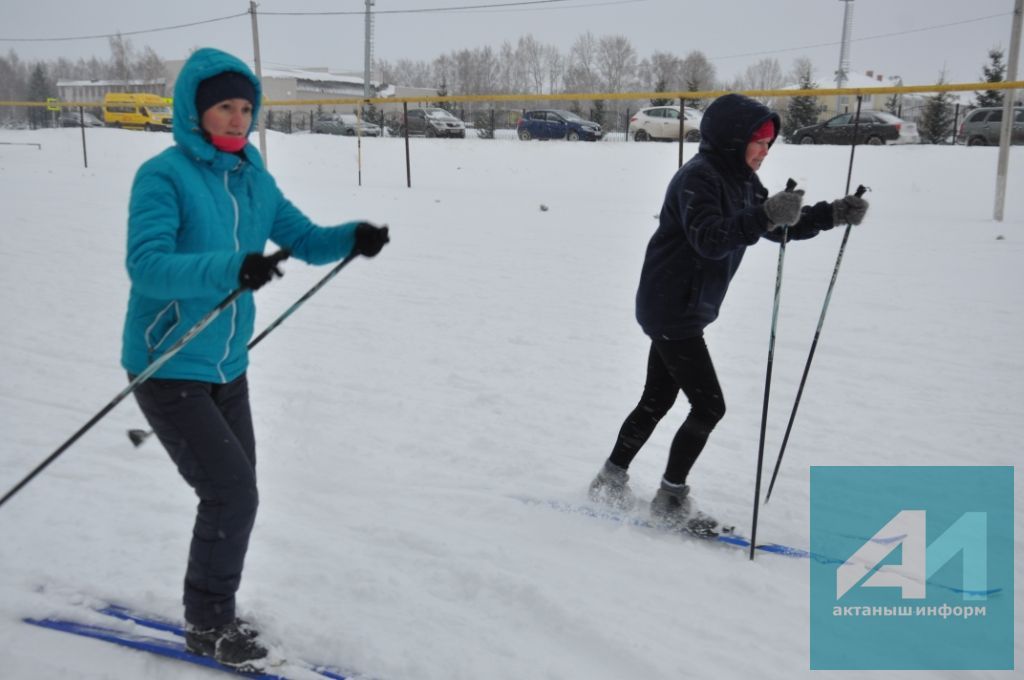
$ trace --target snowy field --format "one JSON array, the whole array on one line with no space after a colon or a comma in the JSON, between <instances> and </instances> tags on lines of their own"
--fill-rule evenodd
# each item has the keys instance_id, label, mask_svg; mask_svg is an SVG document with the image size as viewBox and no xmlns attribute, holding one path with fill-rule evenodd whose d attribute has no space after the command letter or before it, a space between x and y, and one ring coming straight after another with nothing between
<instances>
[{"instance_id":1,"label":"snowy field","mask_svg":"<svg viewBox=\"0 0 1024 680\"><path fill-rule=\"evenodd\" d=\"M258 446L261 504L239 600L241 609L292 655L333 664L384 680L616 680L879 677L878 673L809 672L808 562L767 555L752 562L740 551L521 503L516 494L579 503L642 388L648 343L633 319L633 298L643 255L678 153L672 144L495 143L483 140L412 140L413 188L406 188L402 140L372 139L363 143L363 186L358 188L355 139L269 133L269 165L288 196L322 224L361 217L391 224L392 242L376 260L358 259L255 350L250 374ZM870 186L871 213L851 236L775 497L762 511L758 539L808 547L809 465L1016 465L1024 437L1024 147L1013 148L1005 223L992 222L996 149L905 146L857 148L853 182ZM171 141L168 135L89 130L89 168L83 170L79 130L0 131L0 142L41 142L42 148L0 145L0 315L0 492L11 487L123 389L119 336L129 286L123 266L127 199L136 167ZM22 617L61 612L85 595L176 617L195 501L156 440L134 449L124 431L146 424L129 398L0 511L0 678L168 679L224 677L214 672L19 623ZM700 505L748 533L777 249L767 241L750 250L708 340L729 409L689 479ZM787 248L767 454L774 461L840 242L841 228ZM849 148L777 146L760 174L772 190L794 177L812 201L839 197L845 188ZM289 261L285 277L258 292L259 331L328 271ZM657 487L671 437L687 411L681 398L632 467L634 489L648 499ZM1024 583L1024 506L1017 504L1016 584ZM918 678L1003 678L1006 672L915 673ZM1016 657L1024 652L1018 586Z\"/></svg>"}]
</instances>

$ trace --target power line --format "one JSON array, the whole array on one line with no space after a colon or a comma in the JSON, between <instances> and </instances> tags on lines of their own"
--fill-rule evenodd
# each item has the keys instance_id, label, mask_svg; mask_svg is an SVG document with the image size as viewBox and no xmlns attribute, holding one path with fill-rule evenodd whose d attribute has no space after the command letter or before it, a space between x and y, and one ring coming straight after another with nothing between
<instances>
[{"instance_id":1,"label":"power line","mask_svg":"<svg viewBox=\"0 0 1024 680\"><path fill-rule=\"evenodd\" d=\"M521 0L514 2L510 2L480 5L473 5L427 8L396 10L374 10L373 14L401 14L446 12L519 6L550 4L571 1L569 0ZM257 14L271 16L328 16L351 15L363 15L366 11L305 11L289 12L259 11Z\"/></svg>"},{"instance_id":2,"label":"power line","mask_svg":"<svg viewBox=\"0 0 1024 680\"><path fill-rule=\"evenodd\" d=\"M104 34L50 38L0 38L0 42L54 42L99 39L107 39L122 36L127 36L167 31L230 20L249 15L248 11L237 14L221 17L169 26L108 34Z\"/></svg>"},{"instance_id":3,"label":"power line","mask_svg":"<svg viewBox=\"0 0 1024 680\"><path fill-rule=\"evenodd\" d=\"M1013 13L1002 13L992 15L931 26L853 39L852 42L857 42L906 35L984 21L1001 17L1011 16ZM833 42L821 43L802 46L729 55L717 57L709 57L710 61L764 55L827 47L833 47L840 44L838 40Z\"/></svg>"}]
</instances>

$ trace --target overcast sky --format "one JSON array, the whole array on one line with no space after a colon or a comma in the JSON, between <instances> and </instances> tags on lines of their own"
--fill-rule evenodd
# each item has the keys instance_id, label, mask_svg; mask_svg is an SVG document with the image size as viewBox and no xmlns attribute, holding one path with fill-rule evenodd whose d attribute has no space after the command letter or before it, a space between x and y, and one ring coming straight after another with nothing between
<instances>
[{"instance_id":1,"label":"overcast sky","mask_svg":"<svg viewBox=\"0 0 1024 680\"><path fill-rule=\"evenodd\" d=\"M641 59L658 50L682 55L700 49L711 59L721 79L730 79L759 59L775 56L787 73L795 57L806 56L813 60L819 80L830 80L838 64L844 5L840 0L548 0L512 7L443 12L385 13L402 10L505 4L514 0L376 0L375 57L393 62L401 58L427 60L456 49L501 45L529 33L566 53L577 36L588 30L596 36L618 34L628 37ZM977 82L990 47L1001 45L1008 53L1013 0L855 0L850 70L902 76L906 84L933 84L945 67L948 82ZM26 60L110 56L106 39L24 42L13 38L63 38L157 29L244 13L249 9L245 0L174 0L168 3L133 0L4 0L0 18L0 51L14 50ZM258 32L265 66L321 66L360 72L363 64L364 0L265 0L258 5L261 12L355 12L351 15L315 16L260 15ZM217 22L128 36L136 48L150 46L164 59L184 59L192 47L215 46L251 60L253 49L250 18L241 16Z\"/></svg>"}]
</instances>

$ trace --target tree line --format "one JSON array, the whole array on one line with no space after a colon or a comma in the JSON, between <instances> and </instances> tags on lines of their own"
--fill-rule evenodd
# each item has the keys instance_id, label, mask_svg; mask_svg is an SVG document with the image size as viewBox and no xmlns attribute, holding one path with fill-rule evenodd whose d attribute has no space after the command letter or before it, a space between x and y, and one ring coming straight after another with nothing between
<instances>
[{"instance_id":1,"label":"tree line","mask_svg":"<svg viewBox=\"0 0 1024 680\"><path fill-rule=\"evenodd\" d=\"M126 80L159 81L167 77L164 61L148 45L138 50L129 39L116 35L109 39L110 56L105 60L94 56L88 59L71 60L62 57L52 61L38 61L30 62L21 60L13 49L5 55L0 55L0 101L44 101L49 97L57 97L57 80ZM41 109L16 110L10 107L0 107L0 125L27 121L34 125L47 114Z\"/></svg>"},{"instance_id":2,"label":"tree line","mask_svg":"<svg viewBox=\"0 0 1024 680\"><path fill-rule=\"evenodd\" d=\"M697 49L682 55L660 50L642 58L626 36L618 35L596 36L589 31L579 35L566 53L529 35L491 47L452 50L431 60L375 60L373 66L382 83L431 89L442 95L534 94L769 90L797 84L802 90L816 88L814 63L807 57L797 57L787 72L775 57L759 59L730 80L719 79L716 69L704 53ZM61 58L51 61L25 62L12 50L0 57L0 100L41 101L57 95L57 80L160 80L166 77L164 62L150 47L135 48L130 39L117 35L109 39L110 57L72 60ZM607 100L576 100L556 104L593 118L611 130L625 127L625 113L644 106L676 103L657 96L649 101ZM762 100L782 115L785 135L800 127L816 123L823 111L814 97L789 97L784 101ZM921 134L929 140L943 139L953 114L948 92L927 99L921 118ZM1006 70L1001 47L989 51L989 62L983 67L982 82L1002 82ZM1002 91L977 92L975 106L998 105L1002 100ZM460 112L467 117L493 107L489 102L466 103ZM0 124L10 123L27 112L0 106ZM885 107L895 114L901 111L900 95L892 95ZM531 104L527 99L506 105L512 110ZM708 103L695 99L687 104L699 108ZM45 115L43 111L29 109L27 115Z\"/></svg>"}]
</instances>

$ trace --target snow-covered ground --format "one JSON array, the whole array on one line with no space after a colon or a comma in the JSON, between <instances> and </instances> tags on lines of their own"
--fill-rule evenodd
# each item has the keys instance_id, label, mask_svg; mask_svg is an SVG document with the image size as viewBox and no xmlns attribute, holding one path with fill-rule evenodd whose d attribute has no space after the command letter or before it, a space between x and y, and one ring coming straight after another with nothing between
<instances>
[{"instance_id":1,"label":"snow-covered ground","mask_svg":"<svg viewBox=\"0 0 1024 680\"><path fill-rule=\"evenodd\" d=\"M808 563L769 555L749 563L745 553L522 503L515 495L579 502L642 388L648 343L633 320L633 298L643 253L677 157L674 145L412 140L413 188L406 188L402 139L363 142L363 187L357 187L355 139L269 133L269 165L288 196L323 224L361 217L391 224L392 242L376 260L357 260L255 350L250 375L258 441L261 506L240 596L241 608L293 655L331 663L387 680L762 678L830 677L808 669ZM1024 435L1024 147L1013 148L1005 223L991 221L997 151L983 148L907 146L857 149L853 182L870 186L871 213L852 234L775 497L761 512L760 540L808 546L809 465L1015 465ZM123 265L127 197L135 168L170 142L169 135L89 130L89 168L83 170L79 130L0 131L1 142L40 142L43 148L0 145L0 377L0 492L8 489L123 389L118 349L128 284ZM22 617L62 611L80 595L104 598L169 616L180 616L180 591L195 500L155 440L133 449L124 432L145 423L129 398L0 510L0 675L4 678L204 678L216 673L19 623ZM777 248L765 241L750 251L708 340L730 408L690 478L700 504L748 532ZM787 248L768 444L769 458L776 454L841 239L840 229ZM780 189L792 175L814 200L837 198L845 188L848 148L778 146L760 173L767 186ZM290 260L285 277L258 292L258 330L273 320L327 271ZM672 435L687 411L682 398L630 470L639 495L653 495ZM926 677L1006 677L998 672L934 672ZM1024 561L1018 541L1015 579L1024 584ZM1015 526L1024 527L1024 508L1017 504Z\"/></svg>"}]
</instances>

